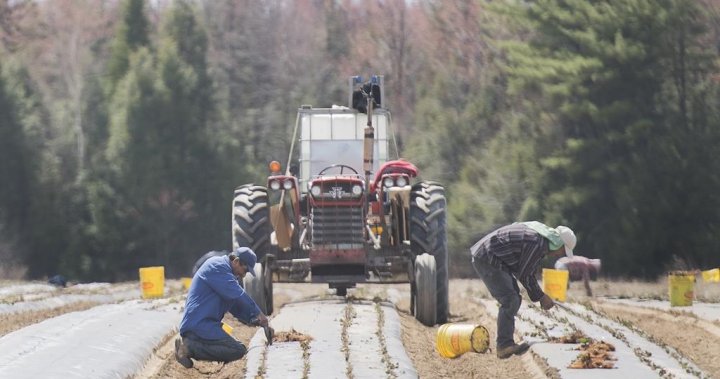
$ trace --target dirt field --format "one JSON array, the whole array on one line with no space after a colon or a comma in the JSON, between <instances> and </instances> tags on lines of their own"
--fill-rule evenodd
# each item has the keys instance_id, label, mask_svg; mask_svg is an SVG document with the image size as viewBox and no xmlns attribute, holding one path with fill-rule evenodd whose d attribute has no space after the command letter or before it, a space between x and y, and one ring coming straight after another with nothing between
<instances>
[{"instance_id":1,"label":"dirt field","mask_svg":"<svg viewBox=\"0 0 720 379\"><path fill-rule=\"evenodd\" d=\"M409 298L407 285L382 286L378 285L361 286L349 295L369 299L378 298L395 302L400 317L403 331L402 339L407 353L421 378L521 378L560 377L553 370L546 368L541 359L533 358L532 354L499 361L495 356L494 343L495 329L495 311L486 309L481 300L490 298L483 284L477 280L451 280L451 322L481 324L489 329L492 341L491 350L485 354L467 353L456 359L444 359L434 350L437 327L426 327L416 321L409 313ZM712 377L720 377L720 321L706 321L679 310L664 311L632 306L613 304L602 299L609 296L632 298L658 299L667 298L667 284L663 282L655 283L598 281L592 283L596 296L592 299L585 297L580 285L573 283L569 291L569 301L588 304L595 312L642 332L649 340L673 348ZM196 362L195 368L187 370L175 362L173 354L173 334L155 352L143 371L135 378L236 378L245 376L245 359L227 364ZM93 303L78 303L47 310L0 315L3 326L0 336L59 314L93 307ZM276 309L288 302L331 297L325 286L306 284L275 284ZM243 325L228 316L225 321L234 327L233 335L247 344L257 329ZM705 301L720 302L720 285L699 285L695 295Z\"/></svg>"}]
</instances>

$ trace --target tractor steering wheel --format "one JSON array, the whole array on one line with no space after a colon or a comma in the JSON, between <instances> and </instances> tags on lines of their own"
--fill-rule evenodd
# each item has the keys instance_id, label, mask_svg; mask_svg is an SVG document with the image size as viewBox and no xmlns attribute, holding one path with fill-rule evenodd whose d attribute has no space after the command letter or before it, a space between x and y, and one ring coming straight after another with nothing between
<instances>
[{"instance_id":1,"label":"tractor steering wheel","mask_svg":"<svg viewBox=\"0 0 720 379\"><path fill-rule=\"evenodd\" d=\"M340 175L342 175L344 171L344 169L347 169L351 171L356 175L360 175L359 174L353 167L347 165L341 164L335 164L330 166L329 166L320 171L318 175L322 175L326 173L326 171L330 170L334 168L339 168L340 172Z\"/></svg>"}]
</instances>

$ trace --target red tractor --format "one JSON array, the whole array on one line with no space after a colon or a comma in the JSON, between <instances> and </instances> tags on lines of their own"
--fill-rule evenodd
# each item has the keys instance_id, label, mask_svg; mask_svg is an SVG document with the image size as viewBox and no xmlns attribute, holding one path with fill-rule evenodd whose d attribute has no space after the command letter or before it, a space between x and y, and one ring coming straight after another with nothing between
<instances>
[{"instance_id":1,"label":"red tractor","mask_svg":"<svg viewBox=\"0 0 720 379\"><path fill-rule=\"evenodd\" d=\"M417 168L409 162L399 159L391 125L390 113L383 105L383 76L375 76L365 84L359 76L350 78L349 107L316 108L302 105L298 110L287 167L293 167L283 172L278 162L270 163L271 174L264 185L248 184L235 188L232 215L233 250L243 245L252 248L257 255L256 278L246 274L244 286L266 314L273 313L273 282L300 282L327 283L342 297L358 283L411 283L411 312L426 326L446 322L448 317L448 260L446 226L446 202L443 185L428 181L411 182L417 175ZM395 159L389 159L393 146ZM299 144L299 153L293 150Z\"/></svg>"}]
</instances>

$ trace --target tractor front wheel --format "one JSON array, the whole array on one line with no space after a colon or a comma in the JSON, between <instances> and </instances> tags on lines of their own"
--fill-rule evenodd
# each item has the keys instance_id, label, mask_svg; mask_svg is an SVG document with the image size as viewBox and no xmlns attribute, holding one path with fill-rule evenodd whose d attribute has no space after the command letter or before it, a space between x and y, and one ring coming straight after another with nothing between
<instances>
[{"instance_id":1,"label":"tractor front wheel","mask_svg":"<svg viewBox=\"0 0 720 379\"><path fill-rule=\"evenodd\" d=\"M414 314L417 320L427 326L432 326L436 324L437 320L437 304L436 289L437 277L435 257L428 254L423 254L416 257L415 262L415 289Z\"/></svg>"}]
</instances>

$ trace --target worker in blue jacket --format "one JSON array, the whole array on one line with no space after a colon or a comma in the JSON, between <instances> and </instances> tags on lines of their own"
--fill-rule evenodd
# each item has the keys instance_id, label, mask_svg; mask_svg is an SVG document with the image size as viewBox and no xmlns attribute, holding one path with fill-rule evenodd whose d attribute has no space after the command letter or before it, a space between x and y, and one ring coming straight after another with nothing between
<instances>
[{"instance_id":1,"label":"worker in blue jacket","mask_svg":"<svg viewBox=\"0 0 720 379\"><path fill-rule=\"evenodd\" d=\"M187 296L184 314L180 326L180 335L175 342L175 359L186 368L193 368L192 358L196 360L229 362L242 358L247 352L245 345L228 334L222 328L222 319L228 311L240 321L246 324L264 327L268 343L272 342L273 331L268 324L268 320L254 301L238 283L249 272L255 277L254 266L258 258L250 248L242 247L227 255L212 257L205 261L195 274Z\"/></svg>"}]
</instances>

